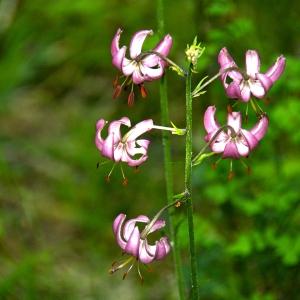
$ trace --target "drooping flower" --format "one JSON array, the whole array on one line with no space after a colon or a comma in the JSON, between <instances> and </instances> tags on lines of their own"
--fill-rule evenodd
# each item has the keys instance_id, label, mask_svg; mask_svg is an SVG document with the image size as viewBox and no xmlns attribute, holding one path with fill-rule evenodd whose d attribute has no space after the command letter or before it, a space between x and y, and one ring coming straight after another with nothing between
<instances>
[{"instance_id":1,"label":"drooping flower","mask_svg":"<svg viewBox=\"0 0 300 300\"><path fill-rule=\"evenodd\" d=\"M152 224L147 216L141 215L134 219L129 220L123 225L126 215L122 214L119 214L113 223L113 232L116 237L118 245L122 249L125 254L131 255L132 256L119 266L115 268L110 270L111 275L134 259L134 261L127 272L124 274L123 279L124 279L136 261L144 264L148 264L155 260L161 260L171 251L171 247L168 241L168 237L163 237L158 241L155 242L155 245L149 245L147 239L147 235L165 226L165 222L162 220L157 220ZM144 230L141 233L136 223L139 222L147 224ZM138 267L138 271L143 283L143 280ZM116 263L115 261L113 265Z\"/></svg>"},{"instance_id":2,"label":"drooping flower","mask_svg":"<svg viewBox=\"0 0 300 300\"><path fill-rule=\"evenodd\" d=\"M137 140L137 138L144 133L151 130L153 126L153 121L150 119L142 121L137 124L126 134L122 138L120 128L122 124L130 127L132 122L126 117L124 117L119 120L114 121L109 124L108 131L108 135L106 139L101 138L101 132L107 122L101 118L96 124L96 130L95 141L96 147L100 150L103 157L106 157L116 162L122 161L128 163L129 166L137 166L144 162L148 157L147 153L150 142L151 141L142 139ZM137 155L141 155L139 158L135 159L134 156Z\"/></svg>"},{"instance_id":3,"label":"drooping flower","mask_svg":"<svg viewBox=\"0 0 300 300\"><path fill-rule=\"evenodd\" d=\"M242 116L240 112L233 112L227 114L227 125L231 126L233 130L227 128L226 131L222 131L215 137L210 145L211 150L216 153L223 153L222 158L230 158L237 159L241 156L247 157L252 150L258 146L259 142L264 136L268 128L268 119L266 115L262 115L257 123L250 130L246 130L241 128ZM215 116L216 109L214 105L207 108L204 117L204 127L208 133L205 137L205 141L209 142L221 127L218 122Z\"/></svg>"},{"instance_id":4,"label":"drooping flower","mask_svg":"<svg viewBox=\"0 0 300 300\"><path fill-rule=\"evenodd\" d=\"M244 102L248 102L250 99L251 93L258 98L263 98L272 86L280 77L285 69L286 59L281 55L275 62L264 74L260 73L260 60L259 53L255 50L248 50L245 55L245 63L246 69L243 75L239 72L234 70L223 73L220 78L226 91L227 97L239 99ZM228 68L237 66L225 47L219 52L218 61L221 67L220 72ZM233 81L229 85L226 81L228 75Z\"/></svg>"},{"instance_id":5,"label":"drooping flower","mask_svg":"<svg viewBox=\"0 0 300 300\"><path fill-rule=\"evenodd\" d=\"M141 54L142 46L146 37L153 34L153 30L141 30L134 34L131 40L129 49L130 59L125 57L127 46L119 47L120 36L123 31L119 28L111 44L112 64L121 71L121 73L127 77L122 86L117 86L117 81L114 82L115 91L112 98L118 98L123 86L128 78L131 77L125 88L127 88L129 84L133 83L139 85L143 98L145 98L147 94L144 84L145 81L151 81L160 78L164 73L164 69L167 64L162 58L155 54ZM168 34L159 42L153 50L165 56L167 56L172 46L172 37ZM132 90L128 98L128 104L133 106L134 96Z\"/></svg>"}]
</instances>

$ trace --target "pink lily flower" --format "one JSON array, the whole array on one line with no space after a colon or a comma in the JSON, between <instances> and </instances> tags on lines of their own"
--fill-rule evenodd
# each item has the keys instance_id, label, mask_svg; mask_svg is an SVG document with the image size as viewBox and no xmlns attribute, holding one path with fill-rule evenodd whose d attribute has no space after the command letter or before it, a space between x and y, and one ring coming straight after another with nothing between
<instances>
[{"instance_id":1,"label":"pink lily flower","mask_svg":"<svg viewBox=\"0 0 300 300\"><path fill-rule=\"evenodd\" d=\"M281 55L269 69L263 74L260 73L260 60L259 53L255 50L248 50L245 55L246 74L242 74L237 71L229 71L221 75L220 78L226 91L227 97L239 99L244 102L248 102L250 99L251 93L258 98L263 98L272 86L280 77L285 69L286 59ZM237 66L225 47L219 52L218 61L221 67L220 72L230 67L237 67ZM229 85L226 81L228 75L233 81Z\"/></svg>"},{"instance_id":2,"label":"pink lily flower","mask_svg":"<svg viewBox=\"0 0 300 300\"><path fill-rule=\"evenodd\" d=\"M148 157L147 152L150 141L142 139L136 140L138 136L146 132L151 130L153 126L153 122L151 119L145 120L137 124L123 137L121 136L120 127L122 124L130 127L132 122L126 117L124 117L119 120L111 122L108 128L108 135L106 139L101 138L101 132L107 122L101 118L96 124L96 130L95 141L96 147L100 150L103 157L106 157L116 162L122 161L127 162L129 166L137 166L145 161ZM132 158L138 154L142 156L137 159ZM139 147L135 147L138 145Z\"/></svg>"},{"instance_id":3,"label":"pink lily flower","mask_svg":"<svg viewBox=\"0 0 300 300\"><path fill-rule=\"evenodd\" d=\"M122 214L119 214L113 223L113 232L116 237L118 244L123 251L127 254L131 255L131 257L118 267L109 271L111 274L115 272L124 266L135 258L135 260L129 269L131 269L135 261L140 261L144 264L148 264L155 260L161 260L171 251L171 247L168 241L168 237L163 237L158 241L155 242L155 245L149 245L147 238L148 234L157 230L165 226L165 222L162 220L157 220L152 224L150 225L150 220L147 216L141 215L134 219L129 220L123 225L126 215ZM139 222L147 224L145 228L141 233L136 223ZM138 270L143 284L143 279L138 268ZM128 272L126 272L123 278L124 279ZM151 225L151 228L147 228Z\"/></svg>"},{"instance_id":4,"label":"pink lily flower","mask_svg":"<svg viewBox=\"0 0 300 300\"><path fill-rule=\"evenodd\" d=\"M138 85L141 91L142 97L146 99L147 92L143 82L147 81L152 81L153 79L157 79L163 76L165 68L167 64L162 58L155 54L148 54L143 55L141 52L144 41L147 36L153 34L153 30L141 30L134 34L131 40L129 49L130 59L125 57L127 46L119 47L120 36L123 31L119 28L111 44L112 63L120 72L126 76L126 79L121 86L117 86L118 76L114 83L115 90L113 96L114 99L118 97L128 77L132 76L130 80L125 86L125 90L131 82ZM167 56L172 46L172 37L168 34L159 42L153 50L165 56ZM134 95L132 90L128 98L128 102L129 106L132 106L134 101Z\"/></svg>"},{"instance_id":5,"label":"pink lily flower","mask_svg":"<svg viewBox=\"0 0 300 300\"><path fill-rule=\"evenodd\" d=\"M258 146L259 142L265 135L268 128L268 119L266 115L262 115L256 125L249 130L242 129L241 126L242 120L242 116L240 112L233 112L227 114L227 124L233 128L235 132L233 132L227 127L227 132L221 131L214 139L210 146L211 150L218 154L223 152L222 158L232 158L237 159L241 156L247 157L252 150ZM218 122L215 116L216 109L214 105L207 108L204 117L204 127L208 133L205 138L205 142L209 142L221 127Z\"/></svg>"}]
</instances>

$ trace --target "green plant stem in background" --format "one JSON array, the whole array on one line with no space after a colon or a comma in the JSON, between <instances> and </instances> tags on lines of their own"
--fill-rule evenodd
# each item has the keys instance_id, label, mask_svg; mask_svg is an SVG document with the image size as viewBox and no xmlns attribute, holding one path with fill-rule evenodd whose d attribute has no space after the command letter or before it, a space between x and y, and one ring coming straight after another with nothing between
<instances>
[{"instance_id":1,"label":"green plant stem in background","mask_svg":"<svg viewBox=\"0 0 300 300\"><path fill-rule=\"evenodd\" d=\"M192 106L191 83L192 65L191 63L188 73L186 81L186 120L187 128L186 139L186 147L185 170L185 188L189 195L187 198L187 215L188 225L189 239L190 259L191 269L192 299L197 300L199 299L198 292L197 266L196 261L196 256L194 236L193 206L192 197Z\"/></svg>"},{"instance_id":2,"label":"green plant stem in background","mask_svg":"<svg viewBox=\"0 0 300 300\"><path fill-rule=\"evenodd\" d=\"M169 217L170 239L173 245L172 249L175 269L177 281L178 293L181 300L185 299L184 292L184 286L182 276L181 268L180 251L174 225L175 221L175 217L169 213ZM162 139L164 155L167 197L168 204L173 202L173 185L172 172L171 157L170 134L168 131L162 131ZM160 95L161 117L162 126L169 126L169 117L167 95L166 78L166 74L161 78L160 87ZM164 35L164 25L163 4L163 0L157 0L157 6L158 32L161 39Z\"/></svg>"}]
</instances>

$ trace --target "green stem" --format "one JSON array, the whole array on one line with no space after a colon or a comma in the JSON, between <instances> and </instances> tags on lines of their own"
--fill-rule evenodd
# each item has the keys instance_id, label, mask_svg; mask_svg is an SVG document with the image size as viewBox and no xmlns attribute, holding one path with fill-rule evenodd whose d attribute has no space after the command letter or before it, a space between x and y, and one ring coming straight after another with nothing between
<instances>
[{"instance_id":1,"label":"green stem","mask_svg":"<svg viewBox=\"0 0 300 300\"><path fill-rule=\"evenodd\" d=\"M189 241L190 253L191 275L191 279L192 299L197 300L199 299L198 290L197 266L196 261L196 256L194 236L193 208L192 195L192 106L191 83L192 65L191 63L188 73L186 83L186 121L187 125L186 142L186 147L185 170L185 189L189 194L187 201L187 215L188 225Z\"/></svg>"},{"instance_id":2,"label":"green stem","mask_svg":"<svg viewBox=\"0 0 300 300\"><path fill-rule=\"evenodd\" d=\"M185 299L184 292L184 287L181 268L180 252L179 245L176 232L175 231L175 218L174 214L169 214L170 241L173 241L173 248L172 248L175 270L176 275L179 298L181 300ZM173 190L172 166L171 159L170 133L166 131L162 131L162 141L164 154L165 170L166 186L167 198L168 204L172 202ZM168 126L169 120L168 104L167 95L166 78L166 74L161 78L160 89L160 95L161 117L162 126ZM158 32L161 38L164 36L164 23L163 4L163 0L158 0L157 3L158 11L157 9L158 28Z\"/></svg>"}]
</instances>

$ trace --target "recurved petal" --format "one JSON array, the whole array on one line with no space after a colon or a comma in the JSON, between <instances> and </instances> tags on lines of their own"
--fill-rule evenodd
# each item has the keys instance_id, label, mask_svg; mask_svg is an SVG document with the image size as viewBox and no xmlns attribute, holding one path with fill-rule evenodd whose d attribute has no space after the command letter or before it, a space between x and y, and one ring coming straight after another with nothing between
<instances>
[{"instance_id":1,"label":"recurved petal","mask_svg":"<svg viewBox=\"0 0 300 300\"><path fill-rule=\"evenodd\" d=\"M107 122L103 119L100 119L96 124L96 128L95 141L94 139L96 147L101 151L103 146L104 141L101 136L101 132L104 127L105 126Z\"/></svg>"},{"instance_id":2,"label":"recurved petal","mask_svg":"<svg viewBox=\"0 0 300 300\"><path fill-rule=\"evenodd\" d=\"M216 110L215 106L209 106L205 112L204 117L204 126L207 132L209 133L213 131L217 130L221 127L220 126L215 116L215 112Z\"/></svg>"},{"instance_id":3,"label":"recurved petal","mask_svg":"<svg viewBox=\"0 0 300 300\"><path fill-rule=\"evenodd\" d=\"M162 77L164 73L164 68L161 64L160 60L159 60L157 68L152 68L146 67L142 65L140 66L140 70L143 75L144 73L144 78L143 76L144 81L152 81L153 79L157 79Z\"/></svg>"},{"instance_id":4,"label":"recurved petal","mask_svg":"<svg viewBox=\"0 0 300 300\"><path fill-rule=\"evenodd\" d=\"M267 131L268 127L268 117L265 115L263 115L260 120L256 123L250 131L257 139L257 140L261 140L263 138Z\"/></svg>"},{"instance_id":5,"label":"recurved petal","mask_svg":"<svg viewBox=\"0 0 300 300\"><path fill-rule=\"evenodd\" d=\"M124 227L123 231L124 237L126 241L128 240L132 232L136 226L135 227L136 222L149 223L150 221L148 217L143 215L141 215L136 218L128 220L125 224Z\"/></svg>"},{"instance_id":6,"label":"recurved petal","mask_svg":"<svg viewBox=\"0 0 300 300\"><path fill-rule=\"evenodd\" d=\"M112 41L111 46L111 53L113 57L115 56L120 49L119 48L119 44L120 36L122 32L123 31L119 28L117 31L117 32Z\"/></svg>"},{"instance_id":7,"label":"recurved petal","mask_svg":"<svg viewBox=\"0 0 300 300\"><path fill-rule=\"evenodd\" d=\"M165 226L165 221L161 220L157 220L151 228L148 234L157 230Z\"/></svg>"},{"instance_id":8,"label":"recurved petal","mask_svg":"<svg viewBox=\"0 0 300 300\"><path fill-rule=\"evenodd\" d=\"M139 259L142 263L147 264L151 263L154 259L154 257L156 250L156 245L149 245L147 239L141 241L139 255Z\"/></svg>"},{"instance_id":9,"label":"recurved petal","mask_svg":"<svg viewBox=\"0 0 300 300\"><path fill-rule=\"evenodd\" d=\"M265 93L271 88L274 83L267 75L263 74L260 74L260 73L256 75L258 81L259 81L265 92Z\"/></svg>"},{"instance_id":10,"label":"recurved petal","mask_svg":"<svg viewBox=\"0 0 300 300\"><path fill-rule=\"evenodd\" d=\"M263 98L266 94L267 90L265 90L265 89L259 80L253 80L249 79L248 82L250 89L251 92L255 97L259 98Z\"/></svg>"},{"instance_id":11,"label":"recurved petal","mask_svg":"<svg viewBox=\"0 0 300 300\"><path fill-rule=\"evenodd\" d=\"M240 100L244 102L248 102L250 98L250 90L248 86L248 88L244 85L242 85L243 91L244 91L244 95L241 94L241 88L238 82L232 81L228 86L226 90L226 93L227 97L231 98L235 98Z\"/></svg>"},{"instance_id":12,"label":"recurved petal","mask_svg":"<svg viewBox=\"0 0 300 300\"><path fill-rule=\"evenodd\" d=\"M169 53L171 49L172 45L172 37L168 34L162 39L160 41L153 50L160 53L165 56L167 56ZM156 66L161 58L158 56L154 54L148 56L143 59L143 65L150 67L152 67ZM164 67L166 64L167 63L163 63Z\"/></svg>"},{"instance_id":13,"label":"recurved petal","mask_svg":"<svg viewBox=\"0 0 300 300\"><path fill-rule=\"evenodd\" d=\"M281 55L281 56L277 58L276 62L265 72L265 75L269 77L273 82L277 81L282 74L285 68L286 63L286 59Z\"/></svg>"},{"instance_id":14,"label":"recurved petal","mask_svg":"<svg viewBox=\"0 0 300 300\"><path fill-rule=\"evenodd\" d=\"M126 217L126 215L125 214L121 214L117 216L113 223L112 229L113 227L113 232L117 239L117 242L121 249L124 250L126 245L127 241L124 241L121 234L122 225Z\"/></svg>"},{"instance_id":15,"label":"recurved petal","mask_svg":"<svg viewBox=\"0 0 300 300\"><path fill-rule=\"evenodd\" d=\"M227 125L229 125L234 129L236 134L239 134L241 127L242 121L242 117L241 112L232 112L227 114ZM228 129L228 134L232 134L230 132L230 129Z\"/></svg>"},{"instance_id":16,"label":"recurved petal","mask_svg":"<svg viewBox=\"0 0 300 300\"><path fill-rule=\"evenodd\" d=\"M134 59L141 53L142 46L146 37L153 34L153 31L151 30L141 30L134 34L131 40L130 45L130 56L133 60Z\"/></svg>"},{"instance_id":17,"label":"recurved petal","mask_svg":"<svg viewBox=\"0 0 300 300\"><path fill-rule=\"evenodd\" d=\"M249 151L251 151L256 147L258 146L258 140L252 133L247 130L242 129L241 132L241 133L244 138L244 141L245 139L247 146L248 144Z\"/></svg>"},{"instance_id":18,"label":"recurved petal","mask_svg":"<svg viewBox=\"0 0 300 300\"><path fill-rule=\"evenodd\" d=\"M239 152L236 144L232 141L231 141L226 144L222 158L224 159L227 158L239 159Z\"/></svg>"},{"instance_id":19,"label":"recurved petal","mask_svg":"<svg viewBox=\"0 0 300 300\"><path fill-rule=\"evenodd\" d=\"M128 127L132 126L130 121L127 117L123 117L119 120L113 121L109 124L108 130L108 134L113 134L114 136L114 144L118 143L121 139L120 127L122 124L127 126Z\"/></svg>"},{"instance_id":20,"label":"recurved petal","mask_svg":"<svg viewBox=\"0 0 300 300\"><path fill-rule=\"evenodd\" d=\"M260 69L260 59L258 51L254 50L248 50L245 55L245 61L246 71L249 76L253 79L257 78L256 77L256 74L259 73Z\"/></svg>"},{"instance_id":21,"label":"recurved petal","mask_svg":"<svg viewBox=\"0 0 300 300\"><path fill-rule=\"evenodd\" d=\"M131 233L127 241L127 243L124 250L127 254L130 254L137 258L139 258L139 251L141 239L140 241L140 235L138 227L136 226L131 232Z\"/></svg>"},{"instance_id":22,"label":"recurved petal","mask_svg":"<svg viewBox=\"0 0 300 300\"><path fill-rule=\"evenodd\" d=\"M147 119L136 124L127 134L128 137L127 137L126 141L129 142L133 141L139 136L146 132L151 130L153 127L153 120L151 119Z\"/></svg>"},{"instance_id":23,"label":"recurved petal","mask_svg":"<svg viewBox=\"0 0 300 300\"><path fill-rule=\"evenodd\" d=\"M110 160L114 160L114 134L112 133L108 135L108 136L105 140L102 145L102 148L101 153L103 157L106 157L110 159Z\"/></svg>"},{"instance_id":24,"label":"recurved petal","mask_svg":"<svg viewBox=\"0 0 300 300\"><path fill-rule=\"evenodd\" d=\"M156 260L160 260L164 258L171 250L171 247L168 242L168 238L166 237L162 238L156 244L156 252L154 256L155 261Z\"/></svg>"},{"instance_id":25,"label":"recurved petal","mask_svg":"<svg viewBox=\"0 0 300 300\"><path fill-rule=\"evenodd\" d=\"M222 48L218 56L218 61L221 67L229 63L234 63L234 61L230 55L226 47Z\"/></svg>"},{"instance_id":26,"label":"recurved petal","mask_svg":"<svg viewBox=\"0 0 300 300\"><path fill-rule=\"evenodd\" d=\"M126 50L126 46L123 46L113 57L112 61L112 65L114 66L122 72L123 72L123 65L125 57Z\"/></svg>"}]
</instances>

